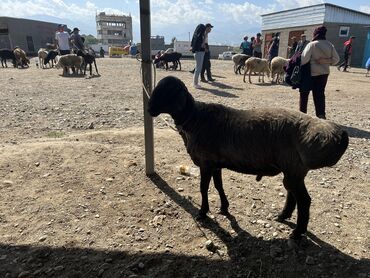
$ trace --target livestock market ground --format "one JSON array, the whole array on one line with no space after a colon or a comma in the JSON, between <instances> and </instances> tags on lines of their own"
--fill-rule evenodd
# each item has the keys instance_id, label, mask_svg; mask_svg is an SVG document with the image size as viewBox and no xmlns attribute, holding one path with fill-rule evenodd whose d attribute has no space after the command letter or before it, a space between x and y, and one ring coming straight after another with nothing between
<instances>
[{"instance_id":1,"label":"livestock market ground","mask_svg":"<svg viewBox=\"0 0 370 278\"><path fill-rule=\"evenodd\" d=\"M351 68L349 73L338 72L333 66L327 89L327 118L343 125L350 135L349 148L336 166L310 172L305 180L312 199L311 216L307 237L298 249L290 249L286 241L296 220L296 216L284 225L272 219L282 208L285 198L281 175L256 182L255 177L224 170L224 187L229 199L231 216L227 218L217 213L219 199L214 187L210 189L210 219L200 223L194 219L200 204L199 176L182 176L177 169L178 165L192 165L179 135L158 118L154 119L155 131L155 164L157 175L149 178L144 171L143 111L140 66L136 60L131 58L113 59L97 59L100 77L61 77L61 70L36 68L34 61L29 69L0 68L0 277L250 277L370 277L370 77L366 78L364 69ZM157 71L157 80L171 74L183 79L196 99L208 102L216 102L237 108L278 107L297 109L298 93L287 86L257 83L257 77L251 76L254 84L242 83L242 76L233 74L231 61L212 61L212 69L216 82L204 85L204 90L194 90L191 86L193 61L184 59L182 71ZM314 116L312 98L309 103L309 114Z\"/></svg>"}]
</instances>

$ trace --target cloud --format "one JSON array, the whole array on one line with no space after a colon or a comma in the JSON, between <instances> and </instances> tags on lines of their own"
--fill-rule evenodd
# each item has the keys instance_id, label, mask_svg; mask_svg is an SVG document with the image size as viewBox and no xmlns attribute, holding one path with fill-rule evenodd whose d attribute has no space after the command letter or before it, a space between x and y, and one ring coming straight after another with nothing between
<instances>
[{"instance_id":1,"label":"cloud","mask_svg":"<svg viewBox=\"0 0 370 278\"><path fill-rule=\"evenodd\" d=\"M276 0L275 2L282 7L283 10L288 9L292 9L300 7L308 6L313 5L324 3L324 1L322 0Z\"/></svg>"},{"instance_id":2,"label":"cloud","mask_svg":"<svg viewBox=\"0 0 370 278\"><path fill-rule=\"evenodd\" d=\"M360 6L359 10L362 12L370 14L370 6Z\"/></svg>"},{"instance_id":3,"label":"cloud","mask_svg":"<svg viewBox=\"0 0 370 278\"><path fill-rule=\"evenodd\" d=\"M78 20L85 18L94 18L97 11L106 11L107 13L122 14L124 13L120 10L107 8L100 8L90 1L86 1L84 5L68 4L62 0L47 0L23 1L17 0L13 1L7 0L2 0L0 3L0 15L4 15L12 17L27 17L37 15L45 15L52 16L64 19L71 19L75 18Z\"/></svg>"},{"instance_id":4,"label":"cloud","mask_svg":"<svg viewBox=\"0 0 370 278\"><path fill-rule=\"evenodd\" d=\"M244 25L247 23L252 24L260 24L261 20L260 15L266 13L272 12L276 9L276 5L269 5L266 7L257 6L248 2L242 4L228 3L220 4L218 7L219 11L224 14L224 17L230 16L233 21L233 24Z\"/></svg>"},{"instance_id":5,"label":"cloud","mask_svg":"<svg viewBox=\"0 0 370 278\"><path fill-rule=\"evenodd\" d=\"M182 24L189 24L193 23L195 25L201 22L210 21L213 17L211 12L204 8L204 3L200 3L190 0L179 0L175 1L163 0L152 1L152 8L151 12L152 24L157 27L164 26L168 26Z\"/></svg>"}]
</instances>

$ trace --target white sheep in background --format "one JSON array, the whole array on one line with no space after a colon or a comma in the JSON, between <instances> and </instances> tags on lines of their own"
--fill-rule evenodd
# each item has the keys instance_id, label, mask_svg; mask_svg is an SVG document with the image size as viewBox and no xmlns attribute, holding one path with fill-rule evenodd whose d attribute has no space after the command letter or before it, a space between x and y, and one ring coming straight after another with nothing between
<instances>
[{"instance_id":1,"label":"white sheep in background","mask_svg":"<svg viewBox=\"0 0 370 278\"><path fill-rule=\"evenodd\" d=\"M284 66L289 63L290 59L286 59L278 56L279 57L274 57L271 62L271 68L270 66L271 72L271 76L272 82L274 82L274 78L276 73L276 78L275 82L279 84L280 84L281 79L282 81L285 73Z\"/></svg>"},{"instance_id":2,"label":"white sheep in background","mask_svg":"<svg viewBox=\"0 0 370 278\"><path fill-rule=\"evenodd\" d=\"M236 54L232 56L232 59L234 63L234 71L236 75L239 71L239 74L241 74L241 69L245 67L245 63L251 56L244 54Z\"/></svg>"},{"instance_id":3,"label":"white sheep in background","mask_svg":"<svg viewBox=\"0 0 370 278\"><path fill-rule=\"evenodd\" d=\"M40 48L38 51L38 56L40 68L44 68L44 61L48 54L48 51L44 48Z\"/></svg>"},{"instance_id":4,"label":"white sheep in background","mask_svg":"<svg viewBox=\"0 0 370 278\"><path fill-rule=\"evenodd\" d=\"M246 82L245 79L247 72L249 75L249 83L253 83L251 81L251 75L252 71L258 73L259 75L259 83L261 80L261 74L262 76L262 81L264 84L264 74L265 72L269 78L270 74L270 70L268 60L255 57L251 57L246 61L245 66L245 70L243 80L244 84Z\"/></svg>"},{"instance_id":5,"label":"white sheep in background","mask_svg":"<svg viewBox=\"0 0 370 278\"><path fill-rule=\"evenodd\" d=\"M71 68L73 73L76 74L76 71L75 71L77 68L77 75L78 73L79 69L82 74L82 69L81 69L83 62L83 58L74 54L69 54L61 56L60 56L56 65L57 70L58 69L62 67L63 69L63 76L64 76L68 75L69 71L69 68Z\"/></svg>"}]
</instances>

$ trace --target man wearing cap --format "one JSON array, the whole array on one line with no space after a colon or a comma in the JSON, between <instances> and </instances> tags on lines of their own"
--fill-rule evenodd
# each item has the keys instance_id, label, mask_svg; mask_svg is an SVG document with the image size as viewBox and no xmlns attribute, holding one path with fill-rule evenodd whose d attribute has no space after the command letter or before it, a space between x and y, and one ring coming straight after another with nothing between
<instances>
[{"instance_id":1,"label":"man wearing cap","mask_svg":"<svg viewBox=\"0 0 370 278\"><path fill-rule=\"evenodd\" d=\"M70 46L69 35L68 33L64 31L64 25L60 24L59 23L58 28L55 37L57 47L60 53L60 55L63 55L70 54Z\"/></svg>"},{"instance_id":2,"label":"man wearing cap","mask_svg":"<svg viewBox=\"0 0 370 278\"><path fill-rule=\"evenodd\" d=\"M353 40L356 38L353 36L351 36L350 39L345 42L344 43L344 60L337 68L340 72L340 68L343 67L344 67L343 71L346 72L347 72L347 68L349 64L349 60L352 53L352 46Z\"/></svg>"},{"instance_id":3,"label":"man wearing cap","mask_svg":"<svg viewBox=\"0 0 370 278\"><path fill-rule=\"evenodd\" d=\"M300 52L302 53L304 49L309 42L310 41L306 40L306 34L301 34L301 39L298 43L295 50L295 53Z\"/></svg>"},{"instance_id":4,"label":"man wearing cap","mask_svg":"<svg viewBox=\"0 0 370 278\"><path fill-rule=\"evenodd\" d=\"M205 52L206 34L208 34L213 26L209 23L205 25L203 24L199 24L194 31L191 43L191 50L194 54L194 56L196 63L195 72L194 70L193 84L194 88L198 89L202 87L198 84L199 82L199 77L202 69L204 58Z\"/></svg>"},{"instance_id":5,"label":"man wearing cap","mask_svg":"<svg viewBox=\"0 0 370 278\"><path fill-rule=\"evenodd\" d=\"M76 26L73 30L73 32L70 37L70 38L72 45L74 51L77 52L79 50L83 51L84 49L84 41L82 37L80 36L79 31L80 31Z\"/></svg>"}]
</instances>

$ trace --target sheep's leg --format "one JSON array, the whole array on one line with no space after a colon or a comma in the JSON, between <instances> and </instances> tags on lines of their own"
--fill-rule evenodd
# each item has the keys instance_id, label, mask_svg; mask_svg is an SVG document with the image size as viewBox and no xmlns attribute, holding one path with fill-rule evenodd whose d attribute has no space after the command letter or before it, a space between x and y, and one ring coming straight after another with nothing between
<instances>
[{"instance_id":1,"label":"sheep's leg","mask_svg":"<svg viewBox=\"0 0 370 278\"><path fill-rule=\"evenodd\" d=\"M310 210L311 199L308 193L304 183L304 178L298 178L284 177L284 184L289 188L293 195L297 203L297 208L298 212L297 219L297 225L291 234L290 237L294 239L300 239L301 235L306 233L309 220L309 208Z\"/></svg>"},{"instance_id":2,"label":"sheep's leg","mask_svg":"<svg viewBox=\"0 0 370 278\"><path fill-rule=\"evenodd\" d=\"M90 63L89 65L90 77L92 74L92 63Z\"/></svg>"},{"instance_id":3,"label":"sheep's leg","mask_svg":"<svg viewBox=\"0 0 370 278\"><path fill-rule=\"evenodd\" d=\"M296 206L296 201L292 192L288 191L287 192L287 196L286 201L284 207L282 211L278 216L276 220L280 222L282 222L291 217L294 210Z\"/></svg>"},{"instance_id":4,"label":"sheep's leg","mask_svg":"<svg viewBox=\"0 0 370 278\"><path fill-rule=\"evenodd\" d=\"M228 211L229 203L225 194L223 187L222 178L222 174L221 169L218 169L214 171L212 176L213 176L214 185L218 192L220 197L221 203L220 213L226 215L228 215Z\"/></svg>"},{"instance_id":5,"label":"sheep's leg","mask_svg":"<svg viewBox=\"0 0 370 278\"><path fill-rule=\"evenodd\" d=\"M253 83L251 81L251 76L252 70L250 70L249 73L249 83Z\"/></svg>"},{"instance_id":6,"label":"sheep's leg","mask_svg":"<svg viewBox=\"0 0 370 278\"><path fill-rule=\"evenodd\" d=\"M202 198L202 202L198 217L200 219L204 219L209 210L208 196L208 192L210 181L212 176L212 172L211 170L207 168L202 167L200 168L201 176L200 189Z\"/></svg>"},{"instance_id":7,"label":"sheep's leg","mask_svg":"<svg viewBox=\"0 0 370 278\"><path fill-rule=\"evenodd\" d=\"M94 61L94 64L97 75L99 75L96 63L95 59Z\"/></svg>"}]
</instances>

